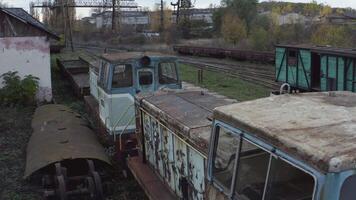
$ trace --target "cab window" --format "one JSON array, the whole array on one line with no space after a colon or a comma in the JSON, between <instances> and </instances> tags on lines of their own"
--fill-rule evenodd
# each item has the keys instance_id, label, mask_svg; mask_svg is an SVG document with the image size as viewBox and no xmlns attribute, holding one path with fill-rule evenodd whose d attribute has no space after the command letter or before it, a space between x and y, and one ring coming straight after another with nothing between
<instances>
[{"instance_id":1,"label":"cab window","mask_svg":"<svg viewBox=\"0 0 356 200\"><path fill-rule=\"evenodd\" d=\"M217 142L215 152L215 160L213 164L213 176L216 182L220 185L224 187L227 192L231 190L232 179L234 171L235 166L235 162L237 150L239 148L240 140L239 136L222 127L218 126L216 128L216 134Z\"/></svg>"},{"instance_id":2,"label":"cab window","mask_svg":"<svg viewBox=\"0 0 356 200\"><path fill-rule=\"evenodd\" d=\"M223 187L225 194L233 196L233 199L242 200L301 200L313 200L315 181L312 175L302 170L276 155L271 153L243 136L234 133L223 127L217 126L214 137L214 149L211 163L212 167L212 179L218 185ZM354 185L356 184L356 180L354 180ZM230 188L233 188L232 192ZM350 200L346 198L344 200Z\"/></svg>"},{"instance_id":3,"label":"cab window","mask_svg":"<svg viewBox=\"0 0 356 200\"><path fill-rule=\"evenodd\" d=\"M244 199L251 200L261 200L263 196L265 182L266 180L269 162L270 154L255 145L251 143L246 140L243 140L241 150L239 156L239 161L237 171L236 185L235 190L236 194Z\"/></svg>"},{"instance_id":4,"label":"cab window","mask_svg":"<svg viewBox=\"0 0 356 200\"><path fill-rule=\"evenodd\" d=\"M164 62L159 64L159 83L162 84L168 84L177 83L178 81L178 79L176 65L174 62Z\"/></svg>"},{"instance_id":5,"label":"cab window","mask_svg":"<svg viewBox=\"0 0 356 200\"><path fill-rule=\"evenodd\" d=\"M151 85L153 82L153 76L151 71L139 71L139 84L142 85Z\"/></svg>"},{"instance_id":6,"label":"cab window","mask_svg":"<svg viewBox=\"0 0 356 200\"><path fill-rule=\"evenodd\" d=\"M340 200L354 200L355 198L356 179L356 175L351 175L353 176L348 177L344 182L341 189L340 194Z\"/></svg>"},{"instance_id":7,"label":"cab window","mask_svg":"<svg viewBox=\"0 0 356 200\"><path fill-rule=\"evenodd\" d=\"M306 200L312 200L314 191L314 179L312 176L296 167L283 160L278 158L272 157L270 170L268 184L265 196L265 200L273 200L277 199L286 200L297 200L301 199Z\"/></svg>"},{"instance_id":8,"label":"cab window","mask_svg":"<svg viewBox=\"0 0 356 200\"><path fill-rule=\"evenodd\" d=\"M112 88L119 88L130 87L133 85L132 70L132 66L128 64L124 65L118 65L114 67L114 71L112 81Z\"/></svg>"},{"instance_id":9,"label":"cab window","mask_svg":"<svg viewBox=\"0 0 356 200\"><path fill-rule=\"evenodd\" d=\"M100 75L99 84L102 88L106 88L108 83L108 79L110 71L110 68L109 63L105 62L104 63L103 61L102 66L100 70Z\"/></svg>"}]
</instances>

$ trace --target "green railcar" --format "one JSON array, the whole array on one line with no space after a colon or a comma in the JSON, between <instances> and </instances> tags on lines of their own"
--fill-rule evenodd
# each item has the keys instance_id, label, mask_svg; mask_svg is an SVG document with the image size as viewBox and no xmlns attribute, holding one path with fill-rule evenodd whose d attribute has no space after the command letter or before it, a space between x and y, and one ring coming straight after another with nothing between
<instances>
[{"instance_id":1,"label":"green railcar","mask_svg":"<svg viewBox=\"0 0 356 200\"><path fill-rule=\"evenodd\" d=\"M321 47L301 45L276 45L276 82L288 83L292 88L304 91L349 91L356 92L356 49L345 49L329 47Z\"/></svg>"}]
</instances>

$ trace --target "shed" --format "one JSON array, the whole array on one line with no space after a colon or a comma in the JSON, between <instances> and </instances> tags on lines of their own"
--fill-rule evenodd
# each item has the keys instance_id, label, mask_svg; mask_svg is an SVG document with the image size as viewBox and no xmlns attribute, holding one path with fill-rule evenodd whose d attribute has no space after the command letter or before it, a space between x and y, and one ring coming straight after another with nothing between
<instances>
[{"instance_id":1,"label":"shed","mask_svg":"<svg viewBox=\"0 0 356 200\"><path fill-rule=\"evenodd\" d=\"M32 75L39 78L39 89L35 98L39 101L52 101L51 71L50 68L50 40L57 40L60 38L44 26L44 25L21 8L0 8L0 50L0 75L10 71L17 71L20 76L23 77L27 75ZM0 87L2 87L1 83L0 79Z\"/></svg>"},{"instance_id":2,"label":"shed","mask_svg":"<svg viewBox=\"0 0 356 200\"><path fill-rule=\"evenodd\" d=\"M355 92L356 80L356 69L355 65L356 57L356 49L338 48L326 46L294 45L276 45L276 81L290 84L293 88L308 91L350 91Z\"/></svg>"}]
</instances>

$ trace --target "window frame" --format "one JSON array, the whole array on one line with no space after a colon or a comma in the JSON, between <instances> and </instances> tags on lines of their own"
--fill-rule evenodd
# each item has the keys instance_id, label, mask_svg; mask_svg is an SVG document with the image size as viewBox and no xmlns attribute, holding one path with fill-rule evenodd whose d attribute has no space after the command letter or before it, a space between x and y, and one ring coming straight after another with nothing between
<instances>
[{"instance_id":1,"label":"window frame","mask_svg":"<svg viewBox=\"0 0 356 200\"><path fill-rule=\"evenodd\" d=\"M103 61L102 62L99 72L99 79L98 86L105 90L107 90L109 86L110 76L111 68L111 64L109 62ZM105 67L105 71L104 69Z\"/></svg>"},{"instance_id":2,"label":"window frame","mask_svg":"<svg viewBox=\"0 0 356 200\"><path fill-rule=\"evenodd\" d=\"M138 70L137 73L138 78L137 82L138 80L138 85L141 86L150 86L154 84L155 82L154 72L150 70ZM141 84L141 78L140 73L150 73L151 75L151 83L149 84Z\"/></svg>"},{"instance_id":3,"label":"window frame","mask_svg":"<svg viewBox=\"0 0 356 200\"><path fill-rule=\"evenodd\" d=\"M208 154L209 158L208 165L208 181L217 189L225 195L230 199L239 200L238 195L235 194L236 181L238 173L239 164L239 160L241 151L242 144L244 140L269 153L270 154L265 184L263 194L263 200L264 200L266 191L266 187L268 186L271 167L272 156L279 159L296 168L307 174L313 178L314 183L313 189L312 200L316 200L319 184L319 179L318 179L321 175L318 171L300 161L293 158L289 156L289 155L274 147L253 136L247 132L233 127L217 120L214 120L212 132L212 139L210 142L210 148ZM227 129L232 133L237 134L240 138L240 145L237 149L235 160L235 169L234 169L231 187L229 192L227 193L224 186L215 179L213 174L213 170L215 158L215 150L217 147L218 138L217 129L218 126Z\"/></svg>"},{"instance_id":4,"label":"window frame","mask_svg":"<svg viewBox=\"0 0 356 200\"><path fill-rule=\"evenodd\" d=\"M115 90L127 88L134 87L134 66L133 68L132 64L127 63L125 64L117 64L113 65L112 74L111 80L110 82L110 86L112 90ZM127 66L131 67L131 81L130 86L120 87L113 87L113 82L115 74L115 69L117 66L121 66L124 65L125 67L125 71Z\"/></svg>"},{"instance_id":5,"label":"window frame","mask_svg":"<svg viewBox=\"0 0 356 200\"><path fill-rule=\"evenodd\" d=\"M158 83L162 85L174 84L178 84L179 82L179 77L177 63L173 61L163 61L158 64ZM163 64L173 64L174 66L174 71L176 78L175 77L175 82L173 83L162 83L161 81L162 69L161 71L162 65Z\"/></svg>"}]
</instances>

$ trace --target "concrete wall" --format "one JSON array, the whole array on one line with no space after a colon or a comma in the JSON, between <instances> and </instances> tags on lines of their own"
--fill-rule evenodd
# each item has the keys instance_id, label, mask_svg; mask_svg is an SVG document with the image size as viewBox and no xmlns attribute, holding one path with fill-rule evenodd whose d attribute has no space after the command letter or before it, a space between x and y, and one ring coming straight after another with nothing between
<instances>
[{"instance_id":1,"label":"concrete wall","mask_svg":"<svg viewBox=\"0 0 356 200\"><path fill-rule=\"evenodd\" d=\"M50 54L49 41L46 40L46 37L8 37L4 38L0 38L0 75L5 73L9 71L18 71L19 75L23 77L30 74L39 78L40 78L39 83L40 88L36 96L37 100L42 101L51 101L52 99L51 73L50 68ZM0 79L0 87L2 87L2 79Z\"/></svg>"}]
</instances>

